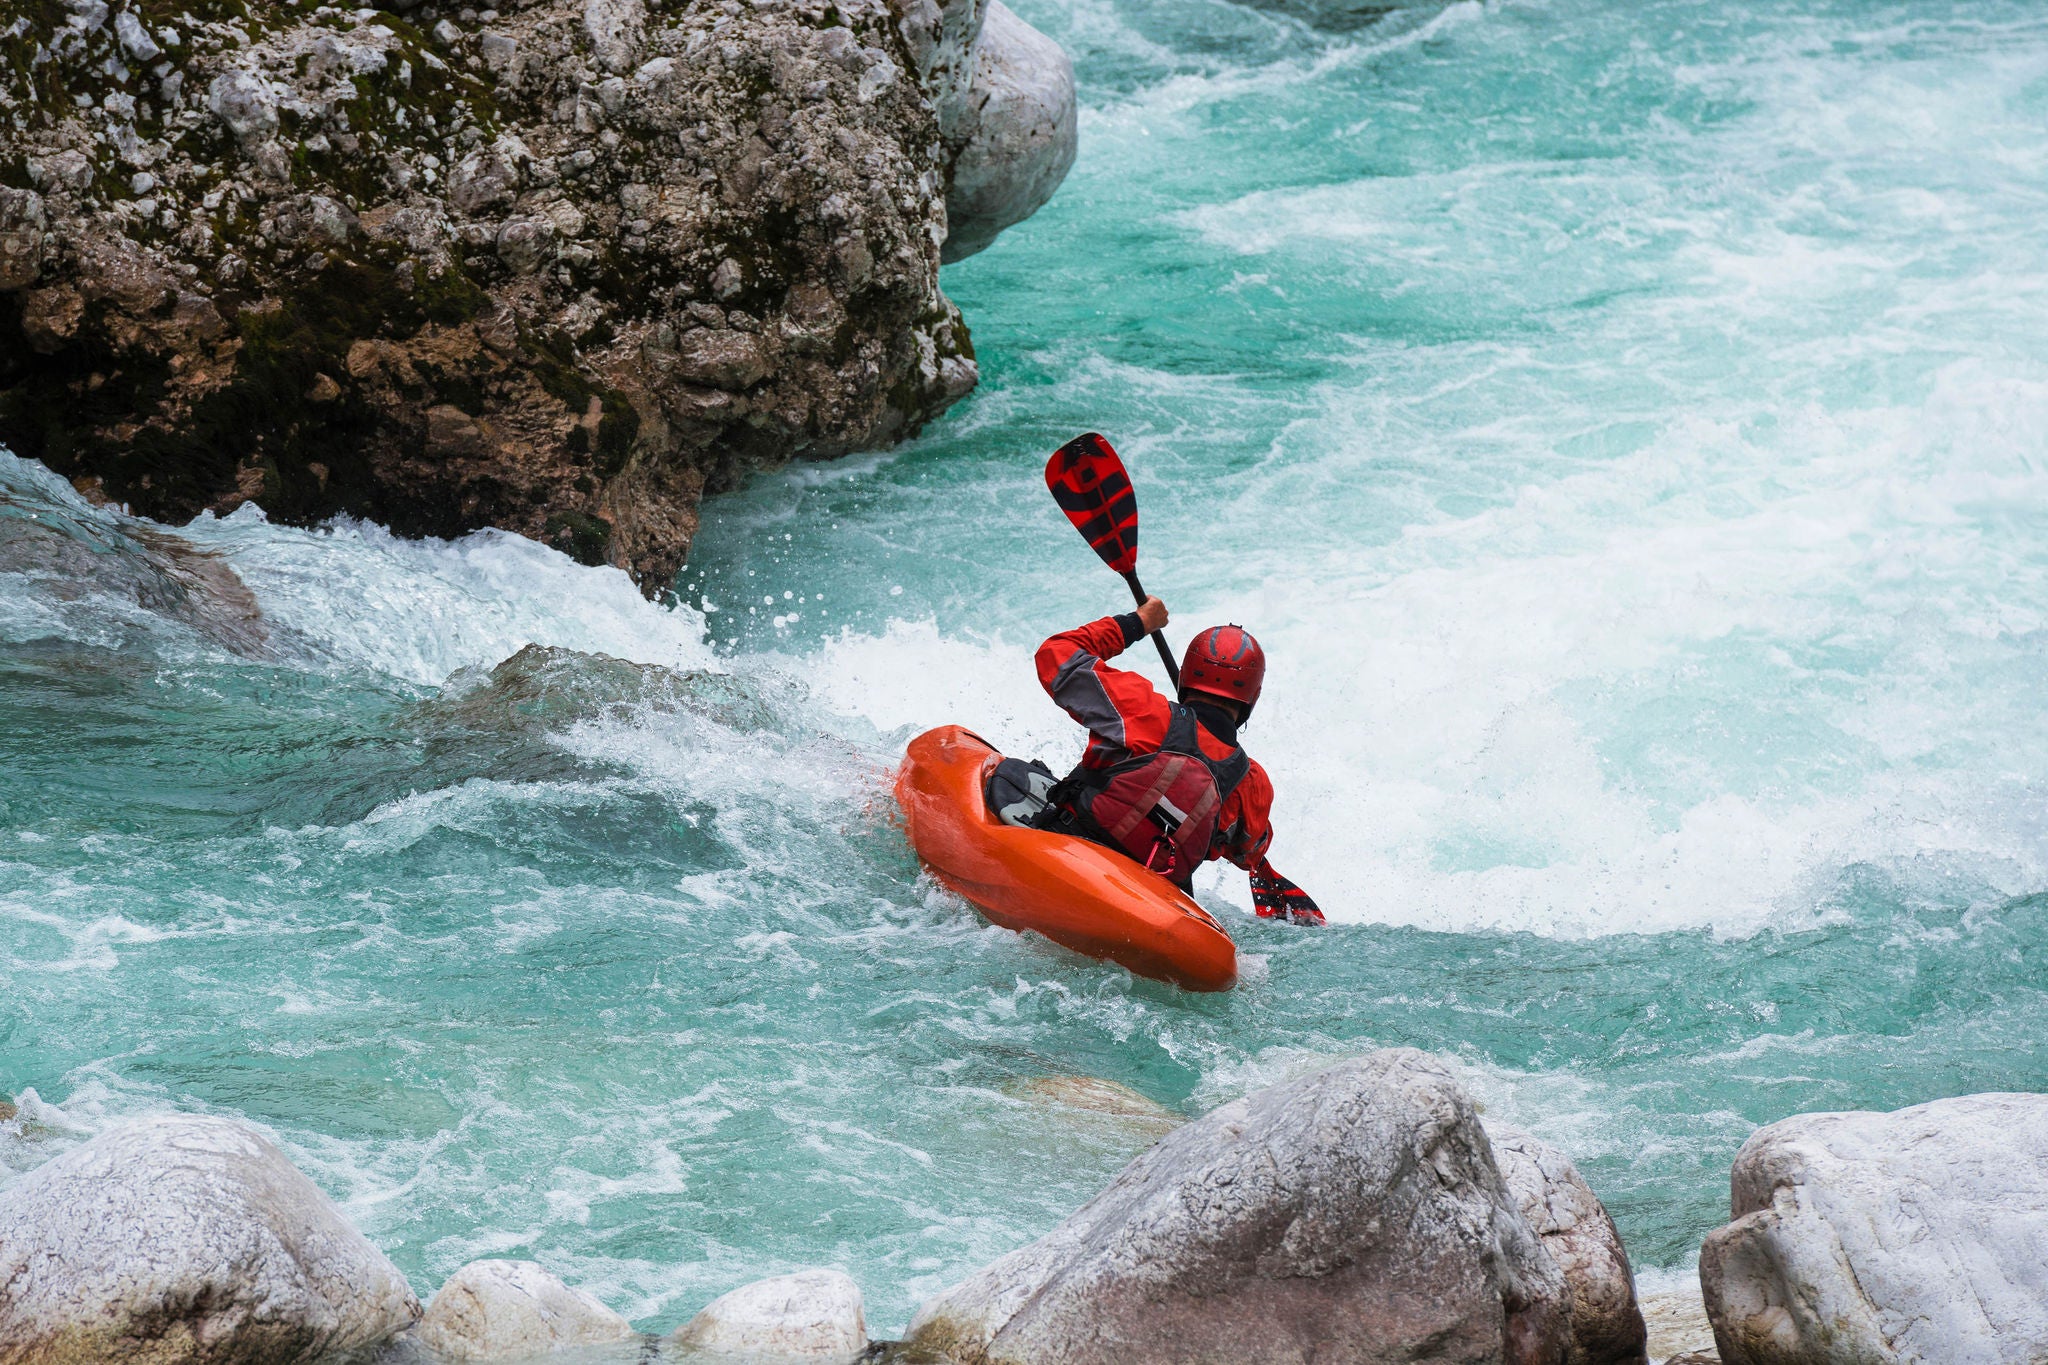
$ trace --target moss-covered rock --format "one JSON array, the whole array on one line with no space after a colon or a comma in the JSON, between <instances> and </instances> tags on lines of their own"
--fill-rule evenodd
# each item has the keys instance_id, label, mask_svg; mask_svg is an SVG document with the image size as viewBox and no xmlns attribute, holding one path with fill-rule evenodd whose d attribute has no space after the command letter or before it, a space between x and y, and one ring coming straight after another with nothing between
<instances>
[{"instance_id":1,"label":"moss-covered rock","mask_svg":"<svg viewBox=\"0 0 2048 1365\"><path fill-rule=\"evenodd\" d=\"M379 11L247 0L23 0L0 34L0 440L99 495L172 522L255 499L271 516L304 523L347 511L416 535L498 525L631 570L652 593L666 585L686 552L701 495L766 464L900 440L972 387L976 372L965 323L937 286L955 148L938 126L981 22L980 0L750 0L509 0L482 12L407 3ZM935 65L924 30L951 23L953 58Z\"/></svg>"}]
</instances>

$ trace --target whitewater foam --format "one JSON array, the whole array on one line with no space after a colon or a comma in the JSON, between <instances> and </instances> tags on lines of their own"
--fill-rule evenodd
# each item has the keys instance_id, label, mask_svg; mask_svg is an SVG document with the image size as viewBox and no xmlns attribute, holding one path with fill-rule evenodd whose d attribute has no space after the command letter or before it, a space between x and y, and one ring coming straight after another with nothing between
<instances>
[{"instance_id":1,"label":"whitewater foam","mask_svg":"<svg viewBox=\"0 0 2048 1365\"><path fill-rule=\"evenodd\" d=\"M416 684L436 685L461 668L493 666L529 644L553 645L676 669L715 668L700 611L650 603L620 569L580 565L559 552L508 532L485 530L454 540L404 540L370 523L343 518L312 532L273 525L250 503L224 519L201 515L182 534L227 556L267 615L288 626L339 666L366 668Z\"/></svg>"}]
</instances>

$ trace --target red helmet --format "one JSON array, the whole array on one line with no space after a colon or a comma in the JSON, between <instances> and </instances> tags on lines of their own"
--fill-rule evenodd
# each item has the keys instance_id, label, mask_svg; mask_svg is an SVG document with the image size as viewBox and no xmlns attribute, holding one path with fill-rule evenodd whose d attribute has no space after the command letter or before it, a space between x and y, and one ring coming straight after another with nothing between
<instances>
[{"instance_id":1,"label":"red helmet","mask_svg":"<svg viewBox=\"0 0 2048 1365\"><path fill-rule=\"evenodd\" d=\"M1190 641L1181 666L1180 685L1183 692L1200 692L1232 699L1242 704L1248 717L1261 692L1266 665L1264 652L1252 635L1236 624L1205 628Z\"/></svg>"}]
</instances>

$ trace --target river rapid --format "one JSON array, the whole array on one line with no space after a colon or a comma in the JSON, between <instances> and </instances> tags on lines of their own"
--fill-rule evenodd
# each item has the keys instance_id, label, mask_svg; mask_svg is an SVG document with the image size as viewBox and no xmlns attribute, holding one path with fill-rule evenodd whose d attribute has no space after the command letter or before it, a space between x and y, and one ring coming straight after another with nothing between
<instances>
[{"instance_id":1,"label":"river rapid","mask_svg":"<svg viewBox=\"0 0 2048 1365\"><path fill-rule=\"evenodd\" d=\"M0 1093L30 1092L0 1132L0 1181L120 1118L169 1108L237 1115L268 1129L426 1293L467 1259L529 1256L653 1330L746 1280L807 1264L840 1264L863 1285L875 1334L899 1330L922 1297L1051 1227L1146 1145L1158 1125L1058 1103L1045 1078L1099 1076L1187 1116L1341 1054L1402 1043L1450 1056L1486 1109L1564 1146L1615 1215L1647 1288L1681 1280L1726 1207L1729 1159L1754 1126L1801 1110L1893 1107L1966 1091L2047 1088L2048 964L2048 328L2048 13L2032 3L1243 0L1016 0L1075 56L1083 98L1081 161L1048 209L945 277L975 330L981 390L901 451L784 471L712 504L673 609L514 536L401 543L372 525L276 528L250 510L183 529L207 560L0 453ZM1035 688L1029 652L1049 632L1129 605L1042 492L1044 455L1085 428L1116 440L1141 487L1143 575L1188 628L1230 618L1258 632L1274 663L1247 740L1277 783L1275 862L1330 911L1321 933L1256 922L1238 872L1200 883L1240 944L1245 980L1229 995L1196 998L992 927L918 877L887 794L905 740L948 720L1064 766L1079 736Z\"/></svg>"}]
</instances>

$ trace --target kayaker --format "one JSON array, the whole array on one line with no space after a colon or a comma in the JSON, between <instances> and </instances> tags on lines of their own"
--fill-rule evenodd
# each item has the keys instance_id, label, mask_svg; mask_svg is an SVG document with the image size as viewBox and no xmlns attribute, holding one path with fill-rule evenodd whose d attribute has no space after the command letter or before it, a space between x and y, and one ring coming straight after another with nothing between
<instances>
[{"instance_id":1,"label":"kayaker","mask_svg":"<svg viewBox=\"0 0 2048 1365\"><path fill-rule=\"evenodd\" d=\"M1106 662L1168 624L1168 609L1158 597L1148 597L1136 611L1102 619L1050 637L1035 655L1039 679L1053 700L1091 732L1082 760L1067 778L1054 784L1041 763L1044 782L1022 784L1044 802L1029 823L1086 837L1124 853L1188 891L1197 865L1224 857L1248 871L1257 914L1320 925L1325 918L1312 900L1268 865L1272 787L1265 770L1238 744L1238 731L1251 715L1263 686L1265 654L1251 634L1235 624L1205 628L1189 644L1180 670L1180 699L1171 701L1138 674L1110 667Z\"/></svg>"}]
</instances>

